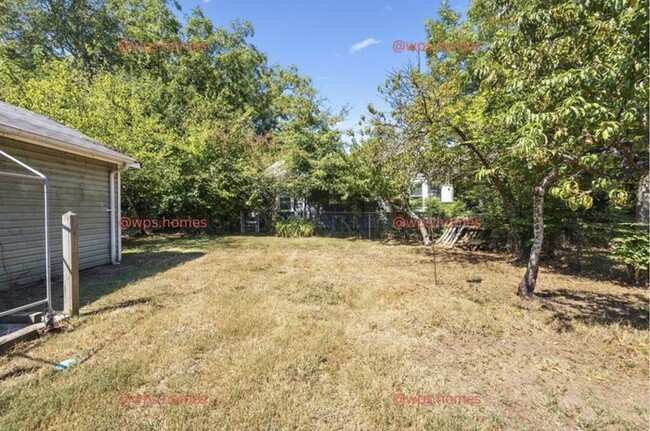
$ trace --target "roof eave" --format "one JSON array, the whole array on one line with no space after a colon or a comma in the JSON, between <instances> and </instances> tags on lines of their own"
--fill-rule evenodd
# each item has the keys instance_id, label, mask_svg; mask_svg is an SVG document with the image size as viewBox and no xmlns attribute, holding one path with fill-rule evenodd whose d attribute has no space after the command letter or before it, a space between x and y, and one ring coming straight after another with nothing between
<instances>
[{"instance_id":1,"label":"roof eave","mask_svg":"<svg viewBox=\"0 0 650 431\"><path fill-rule=\"evenodd\" d=\"M135 159L121 154L110 154L102 153L82 148L57 139L29 132L16 128L2 124L0 124L0 135L9 138L48 148L67 152L85 157L110 163L114 163L128 167L139 169L140 165Z\"/></svg>"}]
</instances>

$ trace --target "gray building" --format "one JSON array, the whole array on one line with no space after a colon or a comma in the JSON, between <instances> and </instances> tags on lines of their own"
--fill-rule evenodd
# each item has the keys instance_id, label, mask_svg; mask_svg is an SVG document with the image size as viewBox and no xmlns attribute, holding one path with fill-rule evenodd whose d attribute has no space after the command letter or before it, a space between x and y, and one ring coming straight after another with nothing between
<instances>
[{"instance_id":1,"label":"gray building","mask_svg":"<svg viewBox=\"0 0 650 431\"><path fill-rule=\"evenodd\" d=\"M78 215L79 268L84 269L108 263L117 263L121 257L121 234L118 221L120 216L120 173L131 167L140 167L134 159L91 140L79 132L41 115L0 101L0 292L29 284L42 282L46 279L45 206L45 183L47 183L47 196L49 220L49 245L51 276L56 277L62 275L62 215L70 210Z\"/></svg>"}]
</instances>

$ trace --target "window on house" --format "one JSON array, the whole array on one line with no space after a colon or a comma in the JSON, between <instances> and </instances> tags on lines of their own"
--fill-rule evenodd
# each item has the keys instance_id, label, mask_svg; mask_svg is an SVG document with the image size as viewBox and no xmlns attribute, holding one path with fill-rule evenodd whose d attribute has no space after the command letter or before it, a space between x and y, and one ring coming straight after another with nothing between
<instances>
[{"instance_id":1,"label":"window on house","mask_svg":"<svg viewBox=\"0 0 650 431\"><path fill-rule=\"evenodd\" d=\"M422 195L422 184L417 184L413 190L411 194L411 197L421 197Z\"/></svg>"},{"instance_id":2,"label":"window on house","mask_svg":"<svg viewBox=\"0 0 650 431\"><path fill-rule=\"evenodd\" d=\"M293 209L291 204L292 202L291 198L285 197L281 197L279 200L279 211L292 211Z\"/></svg>"}]
</instances>

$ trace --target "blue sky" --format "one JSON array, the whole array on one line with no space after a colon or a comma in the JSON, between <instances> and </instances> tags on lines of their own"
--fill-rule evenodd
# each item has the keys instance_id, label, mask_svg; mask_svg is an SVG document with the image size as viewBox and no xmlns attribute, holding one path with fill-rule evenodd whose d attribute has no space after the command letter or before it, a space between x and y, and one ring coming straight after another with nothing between
<instances>
[{"instance_id":1,"label":"blue sky","mask_svg":"<svg viewBox=\"0 0 650 431\"><path fill-rule=\"evenodd\" d=\"M285 66L296 65L301 73L312 78L313 84L334 112L346 105L351 109L348 118L338 126L344 128L354 127L366 110L369 102L381 109L384 105L376 89L382 84L391 70L401 68L408 60L417 58L417 53L407 51L397 54L393 49L393 42L397 40L416 43L425 42L424 19L434 17L442 0L327 0L180 0L184 14L199 5L216 26L227 27L231 20L242 19L250 21L255 29L255 36L250 41L261 51L267 54L269 63ZM455 10L465 13L470 0L452 0L447 3Z\"/></svg>"}]
</instances>

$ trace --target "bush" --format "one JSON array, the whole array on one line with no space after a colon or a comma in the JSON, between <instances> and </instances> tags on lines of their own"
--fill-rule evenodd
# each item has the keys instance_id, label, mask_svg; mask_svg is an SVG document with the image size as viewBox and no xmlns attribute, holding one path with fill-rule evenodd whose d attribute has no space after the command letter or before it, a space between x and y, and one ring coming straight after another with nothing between
<instances>
[{"instance_id":1,"label":"bush","mask_svg":"<svg viewBox=\"0 0 650 431\"><path fill-rule=\"evenodd\" d=\"M310 221L294 218L292 218L286 221L279 221L275 223L275 227L276 235L282 237L309 237L314 235L315 231L315 226Z\"/></svg>"},{"instance_id":2,"label":"bush","mask_svg":"<svg viewBox=\"0 0 650 431\"><path fill-rule=\"evenodd\" d=\"M619 230L619 235L611 240L615 247L612 253L613 259L626 265L630 273L631 278L638 282L647 282L648 278L648 269L650 262L650 242L647 225L630 224L626 224Z\"/></svg>"},{"instance_id":3,"label":"bush","mask_svg":"<svg viewBox=\"0 0 650 431\"><path fill-rule=\"evenodd\" d=\"M449 203L442 203L437 197L431 197L426 199L426 204L427 212L432 214L432 216L439 216L447 220L460 217L468 217L472 215L472 211L468 210L465 203L457 199L453 202Z\"/></svg>"}]
</instances>

